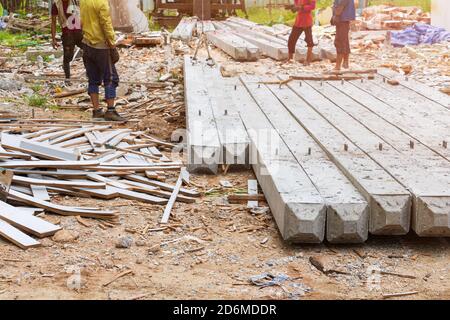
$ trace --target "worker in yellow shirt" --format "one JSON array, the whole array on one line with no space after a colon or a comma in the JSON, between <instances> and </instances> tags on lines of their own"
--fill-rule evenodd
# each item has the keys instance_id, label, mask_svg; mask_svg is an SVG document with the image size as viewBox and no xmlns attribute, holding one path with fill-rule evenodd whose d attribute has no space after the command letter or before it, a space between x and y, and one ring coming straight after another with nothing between
<instances>
[{"instance_id":1,"label":"worker in yellow shirt","mask_svg":"<svg viewBox=\"0 0 450 320\"><path fill-rule=\"evenodd\" d=\"M93 106L93 119L104 119L110 121L126 121L117 112L115 108L116 89L119 83L119 77L115 65L119 58L117 50L115 46L115 36L110 13L110 9L108 0L80 0L80 12L83 29L83 42L84 46L83 55L83 59L89 83L88 90ZM105 113L100 106L99 97L99 86L103 83L105 90L105 96L107 103L107 109Z\"/></svg>"}]
</instances>

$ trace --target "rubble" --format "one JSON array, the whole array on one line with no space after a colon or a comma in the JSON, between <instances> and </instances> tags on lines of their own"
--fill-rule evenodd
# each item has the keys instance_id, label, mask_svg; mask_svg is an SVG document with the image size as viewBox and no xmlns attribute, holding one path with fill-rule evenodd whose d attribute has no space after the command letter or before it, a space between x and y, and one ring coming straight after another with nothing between
<instances>
[{"instance_id":1,"label":"rubble","mask_svg":"<svg viewBox=\"0 0 450 320\"><path fill-rule=\"evenodd\" d=\"M431 20L430 14L422 11L422 9L418 7L400 7L385 5L381 5L379 6L372 6L368 7L363 10L362 17L355 22L356 28L366 30L384 30L403 29L414 24L419 22L423 23L430 24Z\"/></svg>"},{"instance_id":2,"label":"rubble","mask_svg":"<svg viewBox=\"0 0 450 320\"><path fill-rule=\"evenodd\" d=\"M50 20L42 20L38 17L33 17L26 19L22 19L17 17L16 15L12 14L7 18L2 19L6 25L6 29L12 32L23 32L27 31L40 32L49 32L50 28Z\"/></svg>"}]
</instances>

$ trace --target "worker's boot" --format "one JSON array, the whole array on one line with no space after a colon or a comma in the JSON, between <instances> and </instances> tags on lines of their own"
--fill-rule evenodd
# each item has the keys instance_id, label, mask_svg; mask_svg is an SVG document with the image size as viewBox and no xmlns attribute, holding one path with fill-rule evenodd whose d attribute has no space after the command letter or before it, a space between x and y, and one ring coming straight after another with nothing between
<instances>
[{"instance_id":1,"label":"worker's boot","mask_svg":"<svg viewBox=\"0 0 450 320\"><path fill-rule=\"evenodd\" d=\"M108 121L113 121L124 122L128 120L124 118L115 110L117 109L114 108L108 108L105 114L104 115L104 119Z\"/></svg>"},{"instance_id":2,"label":"worker's boot","mask_svg":"<svg viewBox=\"0 0 450 320\"><path fill-rule=\"evenodd\" d=\"M92 118L95 120L103 120L105 115L105 113L102 108L96 108L98 109L94 109L93 112Z\"/></svg>"}]
</instances>

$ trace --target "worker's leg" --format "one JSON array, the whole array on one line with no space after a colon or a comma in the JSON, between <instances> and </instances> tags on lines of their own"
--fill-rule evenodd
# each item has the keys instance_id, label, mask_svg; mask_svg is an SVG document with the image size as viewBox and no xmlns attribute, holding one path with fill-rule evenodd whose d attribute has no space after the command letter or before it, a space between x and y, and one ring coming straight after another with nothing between
<instances>
[{"instance_id":1,"label":"worker's leg","mask_svg":"<svg viewBox=\"0 0 450 320\"><path fill-rule=\"evenodd\" d=\"M297 42L300 36L304 29L294 26L293 27L288 40L288 55L289 53L288 61L290 61L292 60L294 55Z\"/></svg>"},{"instance_id":2,"label":"worker's leg","mask_svg":"<svg viewBox=\"0 0 450 320\"><path fill-rule=\"evenodd\" d=\"M342 63L344 59L344 56L347 52L346 46L347 48L346 39L348 42L348 34L349 30L347 30L347 26L349 26L349 22L337 22L336 25L336 34L334 43L336 48L336 54L337 54L335 70L338 71L341 69Z\"/></svg>"},{"instance_id":3,"label":"worker's leg","mask_svg":"<svg viewBox=\"0 0 450 320\"><path fill-rule=\"evenodd\" d=\"M305 40L307 44L307 53L306 58L305 65L309 65L312 62L313 58L313 49L314 45L312 33L312 27L308 27L310 28L305 28Z\"/></svg>"},{"instance_id":4,"label":"worker's leg","mask_svg":"<svg viewBox=\"0 0 450 320\"><path fill-rule=\"evenodd\" d=\"M74 53L75 44L73 36L71 33L63 33L62 37L63 53L63 68L65 75L65 79L70 79L71 74L70 69L70 62L72 61Z\"/></svg>"},{"instance_id":5,"label":"worker's leg","mask_svg":"<svg viewBox=\"0 0 450 320\"><path fill-rule=\"evenodd\" d=\"M344 54L343 57L343 62L342 66L344 69L348 69L349 67L349 54Z\"/></svg>"},{"instance_id":6,"label":"worker's leg","mask_svg":"<svg viewBox=\"0 0 450 320\"><path fill-rule=\"evenodd\" d=\"M119 77L115 65L111 62L111 58L109 54L109 49L108 52L108 56L106 59L106 67L103 80L105 88L105 97L107 102L108 108L105 114L105 120L116 121L126 121L126 119L120 116L117 112L115 108L116 89L119 84Z\"/></svg>"},{"instance_id":7,"label":"worker's leg","mask_svg":"<svg viewBox=\"0 0 450 320\"><path fill-rule=\"evenodd\" d=\"M85 45L83 52L83 61L85 66L86 72L88 79L88 93L90 96L93 107L93 118L102 118L104 114L100 106L99 97L99 87L102 82L102 70L97 63L96 54L97 49Z\"/></svg>"},{"instance_id":8,"label":"worker's leg","mask_svg":"<svg viewBox=\"0 0 450 320\"><path fill-rule=\"evenodd\" d=\"M350 24L349 22L345 22L343 26L343 32L342 30L343 36L342 42L343 40L343 68L348 69L349 67L349 57L351 49L350 48L350 41L349 36L350 28Z\"/></svg>"},{"instance_id":9,"label":"worker's leg","mask_svg":"<svg viewBox=\"0 0 450 320\"><path fill-rule=\"evenodd\" d=\"M341 69L342 64L343 60L343 55L338 53L337 52L336 58L336 62L335 69L336 71L340 71Z\"/></svg>"}]
</instances>

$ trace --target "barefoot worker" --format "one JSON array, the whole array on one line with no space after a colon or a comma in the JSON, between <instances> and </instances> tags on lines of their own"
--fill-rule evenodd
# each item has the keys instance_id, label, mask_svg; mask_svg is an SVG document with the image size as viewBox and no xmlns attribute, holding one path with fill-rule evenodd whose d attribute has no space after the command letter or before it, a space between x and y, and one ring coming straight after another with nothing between
<instances>
[{"instance_id":1,"label":"barefoot worker","mask_svg":"<svg viewBox=\"0 0 450 320\"><path fill-rule=\"evenodd\" d=\"M295 4L290 9L297 12L297 16L288 40L288 44L289 56L288 61L292 60L294 55L297 42L299 38L304 31L305 34L305 40L307 44L307 52L306 59L305 63L308 64L312 62L312 52L314 45L312 33L313 18L312 13L316 6L316 0L295 0Z\"/></svg>"},{"instance_id":2,"label":"barefoot worker","mask_svg":"<svg viewBox=\"0 0 450 320\"><path fill-rule=\"evenodd\" d=\"M108 0L82 0L80 3L81 19L83 26L83 42L84 44L83 59L89 83L88 90L93 106L93 118L103 118L109 121L126 121L116 112L115 107L116 89L119 83L119 77L114 64L119 60L118 52L115 46L115 34L112 24ZM99 86L103 83L105 90L105 96L107 104L107 109L105 113L102 109L99 100Z\"/></svg>"},{"instance_id":3,"label":"barefoot worker","mask_svg":"<svg viewBox=\"0 0 450 320\"><path fill-rule=\"evenodd\" d=\"M335 70L338 71L341 69L341 65L344 68L349 68L350 43L349 40L350 22L356 19L356 17L354 0L334 0L333 11L333 15L331 23L336 26L335 44L337 56Z\"/></svg>"}]
</instances>

